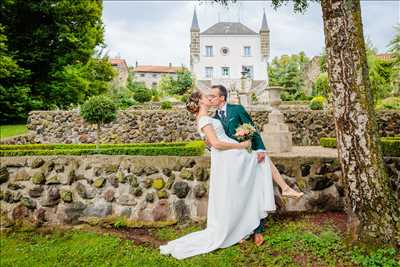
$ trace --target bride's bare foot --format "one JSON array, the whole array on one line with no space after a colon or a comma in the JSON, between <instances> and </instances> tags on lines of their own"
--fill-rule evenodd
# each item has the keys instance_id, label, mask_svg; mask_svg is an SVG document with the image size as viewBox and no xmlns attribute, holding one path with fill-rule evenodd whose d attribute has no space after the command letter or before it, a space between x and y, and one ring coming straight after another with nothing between
<instances>
[{"instance_id":1,"label":"bride's bare foot","mask_svg":"<svg viewBox=\"0 0 400 267\"><path fill-rule=\"evenodd\" d=\"M304 195L304 193L302 192L298 192L291 188L291 187L288 186L282 190L282 196L296 198L298 198Z\"/></svg>"},{"instance_id":2,"label":"bride's bare foot","mask_svg":"<svg viewBox=\"0 0 400 267\"><path fill-rule=\"evenodd\" d=\"M262 234L258 233L254 234L254 239L256 246L261 246L263 244L264 240L264 238Z\"/></svg>"}]
</instances>

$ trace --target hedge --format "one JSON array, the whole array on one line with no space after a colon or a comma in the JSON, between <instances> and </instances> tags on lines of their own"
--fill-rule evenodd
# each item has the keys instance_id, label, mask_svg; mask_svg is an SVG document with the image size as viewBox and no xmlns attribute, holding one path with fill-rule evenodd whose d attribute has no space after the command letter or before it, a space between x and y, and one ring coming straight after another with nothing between
<instances>
[{"instance_id":1,"label":"hedge","mask_svg":"<svg viewBox=\"0 0 400 267\"><path fill-rule=\"evenodd\" d=\"M95 149L97 145L93 144L28 144L24 145L0 145L0 150L43 150L64 149ZM171 143L163 142L158 143L139 143L105 144L100 144L100 148L128 147L161 147L168 146L168 147L172 146L176 147L177 146L184 146L188 144L188 142L169 142Z\"/></svg>"},{"instance_id":2,"label":"hedge","mask_svg":"<svg viewBox=\"0 0 400 267\"><path fill-rule=\"evenodd\" d=\"M153 156L159 156L163 155L170 156L199 156L204 153L205 145L203 141L191 141L193 142L169 143L139 144L115 144L117 145L109 144L101 145L99 150L95 150L95 145L77 144L64 144L42 145L41 144L35 145L20 145L21 146L25 146L25 149L2 149L9 147L6 145L2 145L0 151L0 156L20 156L43 155L94 155L98 154L111 155L130 155ZM30 146L34 146L34 149L26 149ZM19 145L9 145L15 148L19 146ZM41 146L43 148L37 148Z\"/></svg>"},{"instance_id":3,"label":"hedge","mask_svg":"<svg viewBox=\"0 0 400 267\"><path fill-rule=\"evenodd\" d=\"M400 136L396 136L394 137L382 137L380 138L383 155L385 156L400 157ZM336 148L336 138L320 138L320 144L322 147L335 148Z\"/></svg>"}]
</instances>

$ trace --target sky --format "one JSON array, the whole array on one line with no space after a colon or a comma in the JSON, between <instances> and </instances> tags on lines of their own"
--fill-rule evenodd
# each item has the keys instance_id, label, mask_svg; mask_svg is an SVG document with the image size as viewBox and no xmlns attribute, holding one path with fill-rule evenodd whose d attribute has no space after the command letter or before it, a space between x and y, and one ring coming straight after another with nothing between
<instances>
[{"instance_id":1,"label":"sky","mask_svg":"<svg viewBox=\"0 0 400 267\"><path fill-rule=\"evenodd\" d=\"M294 54L304 51L307 56L312 57L320 54L324 46L324 38L321 6L313 2L304 14L294 14L292 3L274 10L270 1L239 1L226 7L206 1L125 1L105 0L103 8L103 20L105 27L105 37L106 51L110 57L117 57L124 58L131 67L137 61L139 65L167 65L171 63L175 66L189 66L189 59L190 29L194 8L196 8L201 32L219 21L240 22L257 32L260 28L264 8L270 30L271 46L271 59L286 54ZM365 1L361 1L364 36L370 40L380 53L386 52L388 44L394 36L394 26L400 22L400 1Z\"/></svg>"}]
</instances>

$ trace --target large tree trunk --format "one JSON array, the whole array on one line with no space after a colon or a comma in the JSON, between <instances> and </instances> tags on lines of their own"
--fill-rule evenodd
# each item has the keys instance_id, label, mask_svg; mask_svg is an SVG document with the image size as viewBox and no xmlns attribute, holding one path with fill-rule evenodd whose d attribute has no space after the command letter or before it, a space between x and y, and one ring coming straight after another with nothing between
<instances>
[{"instance_id":1,"label":"large tree trunk","mask_svg":"<svg viewBox=\"0 0 400 267\"><path fill-rule=\"evenodd\" d=\"M323 16L328 67L329 83L333 93L333 105L336 130L337 144L344 182L346 186L346 210L349 220L349 232L353 240L396 243L400 241L400 205L393 192L386 172L380 147L373 100L371 92L361 17L360 1L356 0L321 0Z\"/></svg>"}]
</instances>

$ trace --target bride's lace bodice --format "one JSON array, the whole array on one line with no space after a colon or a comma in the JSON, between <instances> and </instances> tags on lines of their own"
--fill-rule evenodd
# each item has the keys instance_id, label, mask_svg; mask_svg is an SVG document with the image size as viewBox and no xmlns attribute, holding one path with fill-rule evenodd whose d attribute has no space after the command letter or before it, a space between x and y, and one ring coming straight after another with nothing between
<instances>
[{"instance_id":1,"label":"bride's lace bodice","mask_svg":"<svg viewBox=\"0 0 400 267\"><path fill-rule=\"evenodd\" d=\"M222 123L217 119L213 118L209 116L202 116L199 118L198 125L198 131L200 135L204 140L205 136L205 135L202 130L203 127L208 124L211 124L215 130L216 136L219 140L222 140L228 142L232 142L237 143L237 141L227 136L223 127Z\"/></svg>"}]
</instances>

